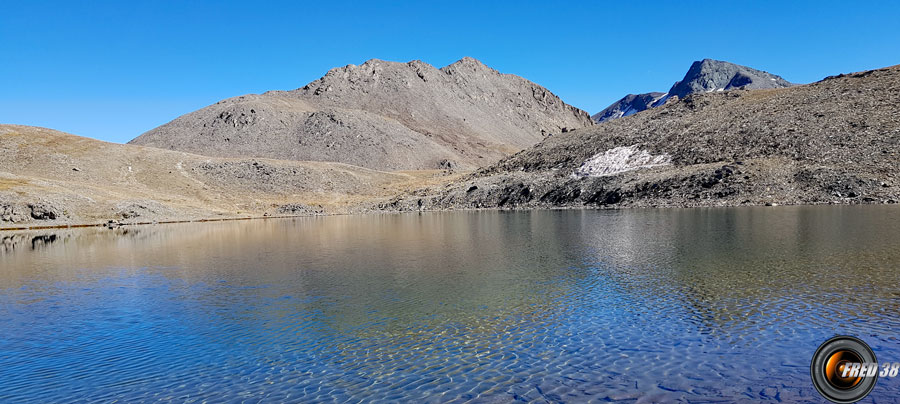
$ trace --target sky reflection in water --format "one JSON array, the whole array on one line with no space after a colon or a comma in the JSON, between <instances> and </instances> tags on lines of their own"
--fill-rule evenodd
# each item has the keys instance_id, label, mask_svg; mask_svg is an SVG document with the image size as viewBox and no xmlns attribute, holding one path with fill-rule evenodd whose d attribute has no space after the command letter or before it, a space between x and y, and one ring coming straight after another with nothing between
<instances>
[{"instance_id":1,"label":"sky reflection in water","mask_svg":"<svg viewBox=\"0 0 900 404\"><path fill-rule=\"evenodd\" d=\"M858 335L868 342L882 361L900 361L900 344L896 338L900 297L900 209L893 206L861 206L593 211L483 212L311 218L18 233L0 233L0 402L143 401L367 401L464 402L633 400L822 401L809 381L808 364L817 345L836 333ZM891 402L900 386L897 379L881 379L871 397Z\"/></svg>"}]
</instances>

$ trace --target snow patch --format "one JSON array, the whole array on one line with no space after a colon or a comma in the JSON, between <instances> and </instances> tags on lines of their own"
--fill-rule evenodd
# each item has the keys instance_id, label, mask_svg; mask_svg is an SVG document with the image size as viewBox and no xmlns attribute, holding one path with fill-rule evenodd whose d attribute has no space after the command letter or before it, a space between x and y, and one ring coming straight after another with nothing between
<instances>
[{"instance_id":1,"label":"snow patch","mask_svg":"<svg viewBox=\"0 0 900 404\"><path fill-rule=\"evenodd\" d=\"M664 105L666 101L670 98L670 95L671 94L667 93L655 101L651 104L651 107L655 107L659 106Z\"/></svg>"},{"instance_id":2,"label":"snow patch","mask_svg":"<svg viewBox=\"0 0 900 404\"><path fill-rule=\"evenodd\" d=\"M636 145L624 147L617 147L595 155L583 163L573 174L574 177L596 177L609 176L628 171L639 169L671 164L671 156L667 154L657 155L653 155L646 151L638 149Z\"/></svg>"},{"instance_id":3,"label":"snow patch","mask_svg":"<svg viewBox=\"0 0 900 404\"><path fill-rule=\"evenodd\" d=\"M624 112L620 110L619 110L614 113L615 114L610 115L607 119L612 119L619 118L623 116L624 116Z\"/></svg>"}]
</instances>

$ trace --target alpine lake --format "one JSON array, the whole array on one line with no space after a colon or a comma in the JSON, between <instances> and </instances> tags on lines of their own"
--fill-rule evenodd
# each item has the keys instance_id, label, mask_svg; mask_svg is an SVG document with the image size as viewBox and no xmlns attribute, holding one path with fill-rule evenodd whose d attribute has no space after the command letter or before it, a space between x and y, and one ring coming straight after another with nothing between
<instances>
[{"instance_id":1,"label":"alpine lake","mask_svg":"<svg viewBox=\"0 0 900 404\"><path fill-rule=\"evenodd\" d=\"M855 335L868 343L881 361L900 362L900 207L884 205L426 213L336 216L0 233L0 402L396 402L760 402L824 402L810 381L810 360L818 345L834 335ZM881 378L867 402L892 402L900 396L900 378Z\"/></svg>"}]
</instances>

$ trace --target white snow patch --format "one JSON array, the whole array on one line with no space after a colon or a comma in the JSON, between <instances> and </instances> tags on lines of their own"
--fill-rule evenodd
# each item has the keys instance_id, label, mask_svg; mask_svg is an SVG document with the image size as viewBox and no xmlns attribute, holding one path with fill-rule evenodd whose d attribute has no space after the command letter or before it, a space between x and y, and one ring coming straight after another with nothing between
<instances>
[{"instance_id":1,"label":"white snow patch","mask_svg":"<svg viewBox=\"0 0 900 404\"><path fill-rule=\"evenodd\" d=\"M636 145L624 147L617 147L597 154L584 162L572 175L576 177L598 177L614 175L623 172L639 169L671 164L671 156L667 154L657 155L653 155L646 151L638 149Z\"/></svg>"},{"instance_id":2,"label":"white snow patch","mask_svg":"<svg viewBox=\"0 0 900 404\"><path fill-rule=\"evenodd\" d=\"M670 98L670 94L666 93L666 94L654 101L651 105L651 107L655 107L659 106L664 105L666 101Z\"/></svg>"}]
</instances>

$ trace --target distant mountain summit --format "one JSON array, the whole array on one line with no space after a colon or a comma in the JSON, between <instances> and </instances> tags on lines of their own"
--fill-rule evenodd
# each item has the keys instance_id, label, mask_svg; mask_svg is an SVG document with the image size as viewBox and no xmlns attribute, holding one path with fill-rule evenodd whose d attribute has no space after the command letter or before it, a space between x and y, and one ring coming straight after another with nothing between
<instances>
[{"instance_id":1,"label":"distant mountain summit","mask_svg":"<svg viewBox=\"0 0 900 404\"><path fill-rule=\"evenodd\" d=\"M600 112L592 116L593 120L598 123L609 119L613 119L631 115L638 112L651 108L654 104L667 95L667 93L657 92L640 94L629 94Z\"/></svg>"},{"instance_id":2,"label":"distant mountain summit","mask_svg":"<svg viewBox=\"0 0 900 404\"><path fill-rule=\"evenodd\" d=\"M487 164L537 143L548 136L593 124L588 114L565 103L547 89L518 76L501 73L472 58L467 57L440 69L420 61L401 63L372 59L360 65L349 65L331 70L323 77L293 91L274 91L231 98L183 116L141 135L129 143L220 157L264 157L276 159L339 162L380 170L397 170L451 168L473 168Z\"/></svg>"},{"instance_id":3,"label":"distant mountain summit","mask_svg":"<svg viewBox=\"0 0 900 404\"><path fill-rule=\"evenodd\" d=\"M722 91L741 88L748 89L760 89L789 87L793 84L774 74L727 62L709 59L705 59L693 63L683 79L675 83L669 91L668 96L677 96L681 98L689 94L700 92Z\"/></svg>"},{"instance_id":4,"label":"distant mountain summit","mask_svg":"<svg viewBox=\"0 0 900 404\"><path fill-rule=\"evenodd\" d=\"M728 62L709 59L694 61L682 80L676 82L667 93L649 93L626 96L602 111L592 116L593 121L598 122L630 115L654 107L660 106L673 96L681 98L694 93L731 90L736 89L761 89L790 87L791 83L779 76L766 72Z\"/></svg>"}]
</instances>

